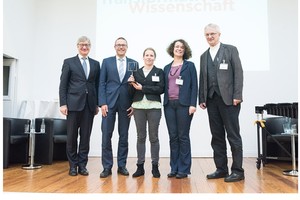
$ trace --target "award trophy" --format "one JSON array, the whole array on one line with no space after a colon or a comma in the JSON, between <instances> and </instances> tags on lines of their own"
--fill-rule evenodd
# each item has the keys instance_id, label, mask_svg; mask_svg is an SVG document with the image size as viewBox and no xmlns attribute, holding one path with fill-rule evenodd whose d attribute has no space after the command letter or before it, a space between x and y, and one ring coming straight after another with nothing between
<instances>
[{"instance_id":1,"label":"award trophy","mask_svg":"<svg viewBox=\"0 0 300 200\"><path fill-rule=\"evenodd\" d=\"M131 75L133 75L133 72L136 71L137 71L137 62L128 62L128 71L131 71Z\"/></svg>"},{"instance_id":2,"label":"award trophy","mask_svg":"<svg viewBox=\"0 0 300 200\"><path fill-rule=\"evenodd\" d=\"M136 71L137 71L137 62L128 62L128 71L131 71L131 75L133 75L133 72Z\"/></svg>"}]
</instances>

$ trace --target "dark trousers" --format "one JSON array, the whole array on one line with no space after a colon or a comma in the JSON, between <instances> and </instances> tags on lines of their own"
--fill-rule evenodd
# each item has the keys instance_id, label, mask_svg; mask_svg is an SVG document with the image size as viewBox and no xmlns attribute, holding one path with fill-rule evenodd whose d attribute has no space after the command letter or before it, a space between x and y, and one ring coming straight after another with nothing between
<instances>
[{"instance_id":1,"label":"dark trousers","mask_svg":"<svg viewBox=\"0 0 300 200\"><path fill-rule=\"evenodd\" d=\"M117 161L118 167L125 167L126 165L128 153L128 131L130 123L130 118L126 115L128 115L126 109L122 109L118 101L114 107L108 109L108 112L106 117L102 117L102 122L101 126L102 134L102 162L103 168L107 169L111 169L113 165L113 158L112 145L111 141L114 129L116 119L116 115L118 115L118 129L119 137L117 155Z\"/></svg>"},{"instance_id":2,"label":"dark trousers","mask_svg":"<svg viewBox=\"0 0 300 200\"><path fill-rule=\"evenodd\" d=\"M220 96L214 94L212 98L208 98L207 103L207 108L209 120L210 128L212 136L211 145L213 150L214 160L217 170L225 171L228 172L228 161L227 157L226 136L227 132L227 138L229 142L232 154L233 164L232 162L231 171L240 174L244 173L242 166L243 158L243 154L242 141L240 133L239 120L239 114L241 105L235 106L231 105L229 106L225 104Z\"/></svg>"},{"instance_id":3,"label":"dark trousers","mask_svg":"<svg viewBox=\"0 0 300 200\"><path fill-rule=\"evenodd\" d=\"M178 100L169 100L168 104L164 105L164 110L166 122L169 134L170 154L170 160L171 172L182 174L190 174L191 164L191 154L190 133L190 129L191 121L194 115L189 115L189 106L182 106Z\"/></svg>"},{"instance_id":4,"label":"dark trousers","mask_svg":"<svg viewBox=\"0 0 300 200\"><path fill-rule=\"evenodd\" d=\"M84 109L85 110L79 111L69 111L67 117L67 137L66 152L69 162L70 167L74 167L78 166L80 168L85 168L87 164L88 160L88 155L90 147L90 138L93 124L94 114L94 113L90 111L90 110L87 104ZM79 148L78 145L78 134L80 137L79 144Z\"/></svg>"}]
</instances>

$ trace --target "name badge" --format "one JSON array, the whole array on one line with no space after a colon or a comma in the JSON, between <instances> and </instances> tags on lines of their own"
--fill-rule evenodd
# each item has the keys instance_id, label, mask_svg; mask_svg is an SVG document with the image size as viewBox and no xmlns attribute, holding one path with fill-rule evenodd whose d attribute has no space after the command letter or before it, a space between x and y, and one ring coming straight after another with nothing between
<instances>
[{"instance_id":1,"label":"name badge","mask_svg":"<svg viewBox=\"0 0 300 200\"><path fill-rule=\"evenodd\" d=\"M183 85L183 78L182 80L180 75L176 80L175 84L176 83L178 85Z\"/></svg>"},{"instance_id":2,"label":"name badge","mask_svg":"<svg viewBox=\"0 0 300 200\"><path fill-rule=\"evenodd\" d=\"M160 80L159 81L159 76L156 76L156 73L153 77L152 75L152 81L155 82L159 82Z\"/></svg>"},{"instance_id":3,"label":"name badge","mask_svg":"<svg viewBox=\"0 0 300 200\"><path fill-rule=\"evenodd\" d=\"M228 64L224 62L226 61L224 60L223 59L223 63L220 64L220 69L224 70L228 70Z\"/></svg>"}]
</instances>

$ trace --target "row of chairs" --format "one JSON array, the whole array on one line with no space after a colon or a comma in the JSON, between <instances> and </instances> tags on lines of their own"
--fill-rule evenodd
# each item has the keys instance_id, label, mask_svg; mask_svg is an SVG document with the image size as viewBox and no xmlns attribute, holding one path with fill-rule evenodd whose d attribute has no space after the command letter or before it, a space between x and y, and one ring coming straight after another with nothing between
<instances>
[{"instance_id":1,"label":"row of chairs","mask_svg":"<svg viewBox=\"0 0 300 200\"><path fill-rule=\"evenodd\" d=\"M65 119L55 118L44 118L45 126L46 126L45 133L36 135L35 146L35 163L44 164L52 164L54 160L67 160L66 151L67 129L67 123ZM27 122L28 124L29 119L14 118L10 118L4 117L3 120L3 169L8 168L10 164L15 164L17 163L24 164L28 163L29 149L29 134L24 134L24 127ZM43 118L35 118L35 125L36 131L39 131Z\"/></svg>"}]
</instances>

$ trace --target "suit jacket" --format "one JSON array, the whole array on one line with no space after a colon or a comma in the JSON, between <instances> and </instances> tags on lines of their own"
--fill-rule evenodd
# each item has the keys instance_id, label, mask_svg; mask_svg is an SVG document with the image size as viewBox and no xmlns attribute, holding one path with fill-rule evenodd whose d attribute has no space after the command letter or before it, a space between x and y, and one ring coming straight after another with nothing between
<instances>
[{"instance_id":1,"label":"suit jacket","mask_svg":"<svg viewBox=\"0 0 300 200\"><path fill-rule=\"evenodd\" d=\"M114 57L104 58L101 67L100 81L99 88L99 98L98 96L100 106L104 105L108 105L109 109L110 108L114 107L119 97L120 99L120 105L122 109L127 109L131 106L132 102L132 97L129 93L128 89L128 85L127 81L130 75L131 75L131 71L126 70L126 72L122 81L123 82L120 81L119 76L116 59L116 56L112 56ZM136 62L138 68L138 62L132 59L126 57L127 66L128 66L128 62Z\"/></svg>"},{"instance_id":2,"label":"suit jacket","mask_svg":"<svg viewBox=\"0 0 300 200\"><path fill-rule=\"evenodd\" d=\"M196 107L197 103L198 82L196 69L194 63L186 60L184 60L183 65L180 72L181 79L183 79L183 85L180 86L179 91L179 103L185 106L192 106ZM167 104L169 99L168 96L168 76L171 68L172 62L170 63L164 67L165 79L165 84L164 101L163 105Z\"/></svg>"},{"instance_id":3,"label":"suit jacket","mask_svg":"<svg viewBox=\"0 0 300 200\"><path fill-rule=\"evenodd\" d=\"M133 74L134 77L136 82L140 83L142 86L142 90L135 90L134 86L129 86L133 95L133 102L141 101L145 95L148 100L161 102L161 95L164 91L164 83L165 85L164 78L164 74L163 70L154 66L147 76L146 77L144 76L143 67L139 69L135 72ZM159 77L159 82L156 82L152 80L152 76L156 76Z\"/></svg>"},{"instance_id":4,"label":"suit jacket","mask_svg":"<svg viewBox=\"0 0 300 200\"><path fill-rule=\"evenodd\" d=\"M243 88L243 71L237 48L234 46L221 43L219 51L219 56L215 58L215 62L217 62L218 69L217 70L217 79L221 95L223 100L226 105L233 105L233 99L243 100L242 94ZM207 60L209 53L209 48L201 55L200 62L200 78L199 85L199 104L207 101L208 90L208 86L207 79L208 81L207 72ZM221 69L220 64L224 61L228 65L227 69Z\"/></svg>"},{"instance_id":5,"label":"suit jacket","mask_svg":"<svg viewBox=\"0 0 300 200\"><path fill-rule=\"evenodd\" d=\"M88 57L90 65L90 71L88 79L86 77L80 60L77 54L77 56L69 58L64 60L60 80L59 90L60 106L67 105L69 111L82 111L87 103L91 112L95 112L98 105L98 93L100 70L100 66L99 62L95 60Z\"/></svg>"}]
</instances>

